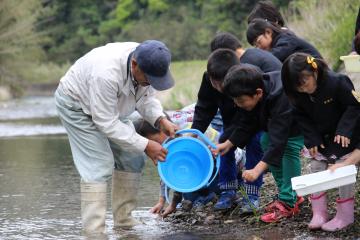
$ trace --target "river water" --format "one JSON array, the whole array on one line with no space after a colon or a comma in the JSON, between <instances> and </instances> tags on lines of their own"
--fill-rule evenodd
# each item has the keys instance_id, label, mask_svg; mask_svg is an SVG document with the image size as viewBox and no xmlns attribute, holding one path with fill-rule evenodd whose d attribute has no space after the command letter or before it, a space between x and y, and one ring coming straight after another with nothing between
<instances>
[{"instance_id":1,"label":"river water","mask_svg":"<svg viewBox=\"0 0 360 240\"><path fill-rule=\"evenodd\" d=\"M79 176L73 164L69 145L64 129L56 116L54 101L52 97L28 97L0 104L0 239L84 239L81 233ZM105 239L236 239L287 239L276 230L265 233L248 232L240 229L237 235L219 230L220 226L212 226L217 229L215 236L211 234L211 228L197 232L189 232L185 229L173 228L172 224L163 220L148 212L150 207L157 201L159 189L159 178L155 167L148 161L145 168L138 198L138 208L132 214L143 223L129 231L116 232L112 228L112 217L109 201L106 220L107 230ZM304 237L292 235L291 239L299 239Z\"/></svg>"},{"instance_id":2,"label":"river water","mask_svg":"<svg viewBox=\"0 0 360 240\"><path fill-rule=\"evenodd\" d=\"M64 129L57 118L53 97L29 97L0 104L0 239L81 239L80 199L79 182L79 176L72 161L70 147ZM141 183L138 208L133 213L137 218L144 222L144 225L136 228L132 231L124 233L112 232L112 218L110 208L107 214L107 234L110 240L120 237L128 237L153 238L164 235L168 230L168 223L161 221L157 216L148 213L149 207L157 201L159 181L155 167L149 161L146 165Z\"/></svg>"}]
</instances>

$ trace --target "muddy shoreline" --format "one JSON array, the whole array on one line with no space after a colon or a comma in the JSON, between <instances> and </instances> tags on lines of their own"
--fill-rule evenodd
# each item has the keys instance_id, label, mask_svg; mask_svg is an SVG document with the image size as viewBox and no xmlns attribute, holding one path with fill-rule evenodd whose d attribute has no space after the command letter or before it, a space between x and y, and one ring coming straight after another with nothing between
<instances>
[{"instance_id":1,"label":"muddy shoreline","mask_svg":"<svg viewBox=\"0 0 360 240\"><path fill-rule=\"evenodd\" d=\"M251 215L244 216L238 214L235 208L227 212L215 212L212 210L213 204L209 203L202 209L193 209L189 212L178 210L163 220L170 222L175 231L197 233L200 235L193 235L189 238L184 235L180 238L176 238L176 234L172 239L214 239L221 234L221 239L316 239L360 239L360 188L358 183L356 189L355 218L355 222L352 226L340 231L334 233L330 233L322 231L312 231L308 230L307 225L311 218L311 206L306 195L305 201L300 208L300 214L277 223L270 224L266 224L260 221L259 217L262 212L261 209L257 216ZM276 196L276 192L275 183L270 173L267 173L264 177L264 184L261 190L261 206L262 208ZM334 189L329 192L329 211L331 216L334 216L336 212L335 207L335 200L337 196L337 190ZM309 171L308 163L303 169L304 174Z\"/></svg>"}]
</instances>

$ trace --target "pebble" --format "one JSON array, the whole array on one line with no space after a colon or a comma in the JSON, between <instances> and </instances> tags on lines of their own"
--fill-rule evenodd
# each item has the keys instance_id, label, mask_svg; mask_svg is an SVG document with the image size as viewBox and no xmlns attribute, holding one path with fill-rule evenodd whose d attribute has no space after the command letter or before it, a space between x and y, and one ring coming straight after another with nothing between
<instances>
[{"instance_id":1,"label":"pebble","mask_svg":"<svg viewBox=\"0 0 360 240\"><path fill-rule=\"evenodd\" d=\"M191 222L191 225L193 225L197 223L198 221L195 219L194 218Z\"/></svg>"},{"instance_id":2,"label":"pebble","mask_svg":"<svg viewBox=\"0 0 360 240\"><path fill-rule=\"evenodd\" d=\"M224 223L227 224L234 223L236 221L232 220L225 220Z\"/></svg>"},{"instance_id":3,"label":"pebble","mask_svg":"<svg viewBox=\"0 0 360 240\"><path fill-rule=\"evenodd\" d=\"M188 200L183 200L182 203L182 210L186 211L190 211L192 207L192 202Z\"/></svg>"},{"instance_id":4,"label":"pebble","mask_svg":"<svg viewBox=\"0 0 360 240\"><path fill-rule=\"evenodd\" d=\"M207 213L203 212L198 212L196 213L199 217L204 218L207 216Z\"/></svg>"},{"instance_id":5,"label":"pebble","mask_svg":"<svg viewBox=\"0 0 360 240\"><path fill-rule=\"evenodd\" d=\"M204 221L204 224L210 224L214 223L215 217L214 215L210 215L206 217Z\"/></svg>"}]
</instances>

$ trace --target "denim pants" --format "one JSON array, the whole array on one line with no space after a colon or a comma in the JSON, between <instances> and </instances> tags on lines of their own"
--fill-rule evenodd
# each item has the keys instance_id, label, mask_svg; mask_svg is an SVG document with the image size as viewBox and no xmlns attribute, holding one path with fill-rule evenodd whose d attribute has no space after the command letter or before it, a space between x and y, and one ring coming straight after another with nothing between
<instances>
[{"instance_id":1,"label":"denim pants","mask_svg":"<svg viewBox=\"0 0 360 240\"><path fill-rule=\"evenodd\" d=\"M253 169L259 162L263 157L263 151L261 147L260 140L263 133L264 132L259 132L254 136L246 146L246 159L245 168L248 170ZM258 178L258 179L252 182L243 182L242 178L239 178L239 183L243 185L248 195L258 196L259 194L259 190L263 183L263 174L261 174Z\"/></svg>"},{"instance_id":2,"label":"denim pants","mask_svg":"<svg viewBox=\"0 0 360 240\"><path fill-rule=\"evenodd\" d=\"M236 163L234 151L235 151L235 148L231 148L227 153L220 157L221 161L220 163L219 176L219 188L222 190L237 190L238 186L237 175Z\"/></svg>"},{"instance_id":3,"label":"denim pants","mask_svg":"<svg viewBox=\"0 0 360 240\"><path fill-rule=\"evenodd\" d=\"M238 175L235 157L234 150L235 152L235 147L225 154L226 155L221 156L221 161L219 173L219 186L221 190L238 190L238 180L237 175ZM262 133L260 132L254 136L246 147L246 163L245 165L247 169L251 169L262 159L263 153L260 143L260 138ZM258 190L262 184L262 174L257 181L253 182L246 183L247 186L245 186L247 193L253 195L258 195ZM240 183L242 184L242 179L240 179Z\"/></svg>"},{"instance_id":4,"label":"denim pants","mask_svg":"<svg viewBox=\"0 0 360 240\"><path fill-rule=\"evenodd\" d=\"M58 88L55 94L55 102L60 119L67 132L75 166L81 177L83 182L106 182L111 176L114 168L120 171L133 172L140 173L144 167L146 156L144 153L135 153L123 151L120 146L112 142L101 132L97 129L90 116L84 113L78 101L66 95ZM123 122L132 125L130 120L123 120Z\"/></svg>"}]
</instances>

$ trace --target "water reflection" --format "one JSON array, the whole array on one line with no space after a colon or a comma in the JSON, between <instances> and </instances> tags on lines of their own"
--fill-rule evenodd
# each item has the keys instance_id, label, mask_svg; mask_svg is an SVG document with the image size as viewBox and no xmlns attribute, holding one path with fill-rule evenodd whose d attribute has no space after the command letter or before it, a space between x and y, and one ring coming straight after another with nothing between
<instances>
[{"instance_id":1,"label":"water reflection","mask_svg":"<svg viewBox=\"0 0 360 240\"><path fill-rule=\"evenodd\" d=\"M79 238L81 232L80 207L79 177L74 167L67 138L63 136L55 137L34 137L22 138L0 139L0 183L0 200L1 204L0 217L0 237L6 239L64 239ZM150 206L158 199L158 177L155 169L150 162L146 166L141 184L141 193L139 197L139 207ZM160 233L159 224L166 224L148 212L148 208L140 208L132 214L144 222L144 225L127 234L142 235L150 231ZM116 240L117 234L112 232L112 216L109 210L107 216L108 236Z\"/></svg>"}]
</instances>

